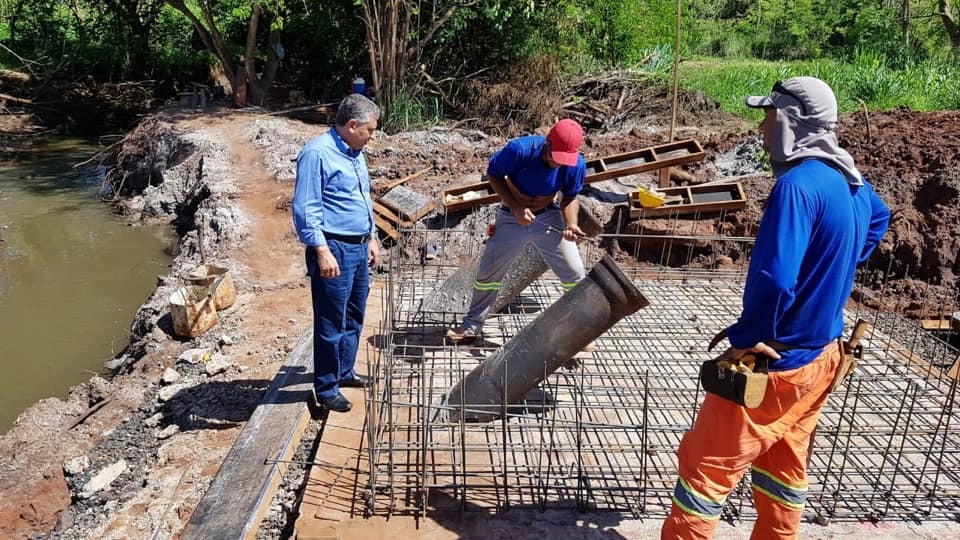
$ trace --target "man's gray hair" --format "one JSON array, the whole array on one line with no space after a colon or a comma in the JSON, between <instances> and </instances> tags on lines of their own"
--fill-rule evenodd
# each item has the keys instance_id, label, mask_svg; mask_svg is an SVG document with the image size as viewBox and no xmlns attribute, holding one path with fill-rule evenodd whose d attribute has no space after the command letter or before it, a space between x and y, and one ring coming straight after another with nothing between
<instances>
[{"instance_id":1,"label":"man's gray hair","mask_svg":"<svg viewBox=\"0 0 960 540\"><path fill-rule=\"evenodd\" d=\"M359 124L364 124L374 119L379 119L380 115L380 108L372 101L363 95L356 93L352 93L345 97L341 102L337 110L335 120L337 126L344 126L351 120L356 120Z\"/></svg>"}]
</instances>

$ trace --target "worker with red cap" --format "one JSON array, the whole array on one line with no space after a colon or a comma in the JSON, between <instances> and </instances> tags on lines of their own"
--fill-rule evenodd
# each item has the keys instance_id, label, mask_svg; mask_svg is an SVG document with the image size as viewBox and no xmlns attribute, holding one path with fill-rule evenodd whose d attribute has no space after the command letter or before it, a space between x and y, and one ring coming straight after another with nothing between
<instances>
[{"instance_id":1,"label":"worker with red cap","mask_svg":"<svg viewBox=\"0 0 960 540\"><path fill-rule=\"evenodd\" d=\"M585 161L579 152L583 139L583 129L575 120L565 119L556 123L546 136L534 135L513 139L490 159L485 178L501 199L492 234L488 239L479 266L471 304L462 324L447 331L447 337L455 342L470 340L477 336L500 289L502 279L512 262L528 243L533 244L560 280L565 291L570 289L586 274L575 240L585 235L578 225L579 204L576 197L583 188L586 171Z\"/></svg>"}]
</instances>

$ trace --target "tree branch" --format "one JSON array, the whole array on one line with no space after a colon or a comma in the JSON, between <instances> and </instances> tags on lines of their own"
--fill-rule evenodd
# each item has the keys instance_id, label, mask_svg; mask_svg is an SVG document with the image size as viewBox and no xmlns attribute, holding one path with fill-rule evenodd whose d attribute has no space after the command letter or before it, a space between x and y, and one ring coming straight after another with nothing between
<instances>
[{"instance_id":1,"label":"tree branch","mask_svg":"<svg viewBox=\"0 0 960 540\"><path fill-rule=\"evenodd\" d=\"M479 0L471 0L455 4L450 6L442 16L434 21L431 27L417 43L409 48L407 52L408 56L415 56L419 50L423 48L431 40L434 35L452 16L458 9L470 7L479 3Z\"/></svg>"},{"instance_id":2,"label":"tree branch","mask_svg":"<svg viewBox=\"0 0 960 540\"><path fill-rule=\"evenodd\" d=\"M953 50L960 52L960 27L953 15L953 9L949 0L938 0L938 11L945 30L949 38Z\"/></svg>"}]
</instances>

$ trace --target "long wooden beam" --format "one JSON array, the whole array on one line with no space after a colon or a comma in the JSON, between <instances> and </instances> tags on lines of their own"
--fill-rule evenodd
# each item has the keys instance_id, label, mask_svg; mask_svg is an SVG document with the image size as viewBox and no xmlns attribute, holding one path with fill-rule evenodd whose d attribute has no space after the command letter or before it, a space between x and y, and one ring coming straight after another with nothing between
<instances>
[{"instance_id":1,"label":"long wooden beam","mask_svg":"<svg viewBox=\"0 0 960 540\"><path fill-rule=\"evenodd\" d=\"M215 477L188 522L180 538L185 540L240 539L254 538L287 468L286 463L297 449L302 434L310 418L308 403L312 399L312 329L308 329L302 336L281 367L265 395L237 438Z\"/></svg>"},{"instance_id":2,"label":"long wooden beam","mask_svg":"<svg viewBox=\"0 0 960 540\"><path fill-rule=\"evenodd\" d=\"M640 173L654 171L685 163L703 160L706 154L699 142L693 139L688 139L645 148L629 152L593 159L586 161L587 173L583 183L587 184ZM498 202L499 197L486 180L473 184L459 186L442 191L440 198L446 210L451 212ZM474 197L463 197L471 193Z\"/></svg>"}]
</instances>

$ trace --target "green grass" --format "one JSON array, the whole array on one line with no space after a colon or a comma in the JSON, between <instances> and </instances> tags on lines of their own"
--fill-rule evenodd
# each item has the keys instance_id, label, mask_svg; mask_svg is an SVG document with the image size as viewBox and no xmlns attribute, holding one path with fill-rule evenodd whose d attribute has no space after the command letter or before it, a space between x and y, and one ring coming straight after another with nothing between
<instances>
[{"instance_id":1,"label":"green grass","mask_svg":"<svg viewBox=\"0 0 960 540\"><path fill-rule=\"evenodd\" d=\"M850 112L860 108L859 100L863 100L870 110L887 110L904 106L917 111L948 110L960 109L960 64L928 60L909 64L901 69L892 69L883 55L860 50L850 62L831 59L791 62L706 58L686 60L680 64L680 86L685 89L702 91L719 102L724 110L748 118L759 120L762 114L743 105L745 96L768 94L775 81L799 75L815 76L830 84L836 94L841 112ZM669 84L672 80L672 67L657 69L657 76Z\"/></svg>"},{"instance_id":2,"label":"green grass","mask_svg":"<svg viewBox=\"0 0 960 540\"><path fill-rule=\"evenodd\" d=\"M442 107L439 99L431 96L419 96L413 97L403 90L392 103L386 113L385 117L381 119L381 128L388 133L395 133L433 126L438 124L442 118Z\"/></svg>"}]
</instances>

